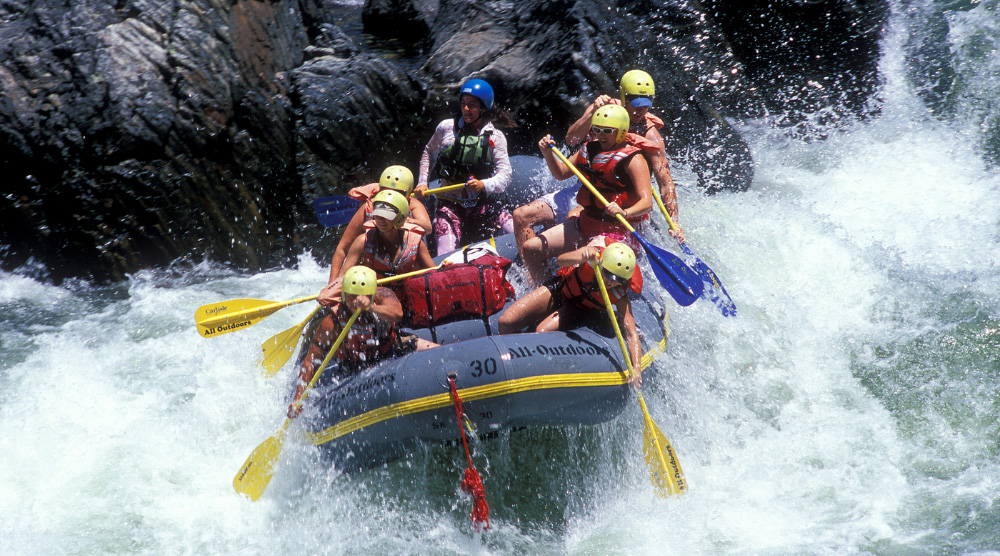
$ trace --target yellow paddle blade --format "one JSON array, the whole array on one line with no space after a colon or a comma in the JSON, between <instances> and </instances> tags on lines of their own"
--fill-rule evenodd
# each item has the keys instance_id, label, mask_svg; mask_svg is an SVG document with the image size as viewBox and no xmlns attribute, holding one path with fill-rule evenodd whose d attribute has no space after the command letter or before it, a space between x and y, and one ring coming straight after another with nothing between
<instances>
[{"instance_id":1,"label":"yellow paddle blade","mask_svg":"<svg viewBox=\"0 0 1000 556\"><path fill-rule=\"evenodd\" d=\"M273 475L273 469L282 448L285 432L291 423L293 418L287 418L277 433L260 444L251 454L234 478L233 483L234 489L254 501L258 500L268 485ZM297 403L300 408L310 390L314 386L345 339L362 311L360 308L355 310L303 392Z\"/></svg>"},{"instance_id":2,"label":"yellow paddle blade","mask_svg":"<svg viewBox=\"0 0 1000 556\"><path fill-rule=\"evenodd\" d=\"M317 296L311 296L283 302L279 302L256 299L237 299L205 305L198 308L195 313L195 319L199 334L203 337L213 337L249 327L285 307L306 301L313 300Z\"/></svg>"},{"instance_id":3,"label":"yellow paddle blade","mask_svg":"<svg viewBox=\"0 0 1000 556\"><path fill-rule=\"evenodd\" d=\"M264 370L264 375L271 378L287 362L294 352L302 332L319 311L321 307L315 309L302 322L273 336L262 344L263 357L259 364Z\"/></svg>"},{"instance_id":4,"label":"yellow paddle blade","mask_svg":"<svg viewBox=\"0 0 1000 556\"><path fill-rule=\"evenodd\" d=\"M300 303L317 299L318 294L281 302L256 299L237 299L205 305L198 308L195 313L195 319L199 334L203 337L213 337L249 327L283 308ZM377 280L379 284L400 280L434 270L442 265L432 267Z\"/></svg>"},{"instance_id":5,"label":"yellow paddle blade","mask_svg":"<svg viewBox=\"0 0 1000 556\"><path fill-rule=\"evenodd\" d=\"M261 309L274 305L273 301L253 299L234 299L226 301L202 306L196 310L195 319L200 335L204 337L210 337L223 334L250 326L262 317L258 313ZM262 316L269 316L272 311ZM252 319L251 315L257 317Z\"/></svg>"},{"instance_id":6,"label":"yellow paddle blade","mask_svg":"<svg viewBox=\"0 0 1000 556\"><path fill-rule=\"evenodd\" d=\"M288 361L294 352L302 332L308 321L304 321L279 333L262 343L263 358L259 361L259 365L264 369L264 375L268 377L273 376Z\"/></svg>"},{"instance_id":7,"label":"yellow paddle blade","mask_svg":"<svg viewBox=\"0 0 1000 556\"><path fill-rule=\"evenodd\" d=\"M658 496L663 497L681 494L688 489L678 460L672 446L649 414L641 390L636 389L636 396L643 414L644 434L644 455L651 474L651 481ZM602 271L595 262L591 261L597 283L601 292L607 313L612 324L625 360L628 376L633 376L634 372L626 343L614 314L604 281Z\"/></svg>"},{"instance_id":8,"label":"yellow paddle blade","mask_svg":"<svg viewBox=\"0 0 1000 556\"><path fill-rule=\"evenodd\" d=\"M652 419L640 394L639 399L643 411L644 431L644 454L651 477L651 482L657 495L662 498L674 495L680 495L687 491L687 484L682 470L673 448L669 441Z\"/></svg>"},{"instance_id":9,"label":"yellow paddle blade","mask_svg":"<svg viewBox=\"0 0 1000 556\"><path fill-rule=\"evenodd\" d=\"M260 498L273 476L273 470L281 451L286 429L291 420L286 418L285 423L279 431L260 444L249 456L233 480L233 486L236 492L242 494L254 502Z\"/></svg>"}]
</instances>

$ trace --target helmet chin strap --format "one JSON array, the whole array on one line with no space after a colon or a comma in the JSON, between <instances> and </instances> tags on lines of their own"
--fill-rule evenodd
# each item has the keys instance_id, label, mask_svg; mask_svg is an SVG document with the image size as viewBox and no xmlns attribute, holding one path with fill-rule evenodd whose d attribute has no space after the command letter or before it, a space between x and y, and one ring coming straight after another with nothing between
<instances>
[{"instance_id":1,"label":"helmet chin strap","mask_svg":"<svg viewBox=\"0 0 1000 556\"><path fill-rule=\"evenodd\" d=\"M480 105L480 112L479 117L470 124L479 128L485 123L484 119L489 112L482 103L482 100L477 98ZM460 107L457 120L458 122L458 129L464 129L466 124L465 118Z\"/></svg>"}]
</instances>

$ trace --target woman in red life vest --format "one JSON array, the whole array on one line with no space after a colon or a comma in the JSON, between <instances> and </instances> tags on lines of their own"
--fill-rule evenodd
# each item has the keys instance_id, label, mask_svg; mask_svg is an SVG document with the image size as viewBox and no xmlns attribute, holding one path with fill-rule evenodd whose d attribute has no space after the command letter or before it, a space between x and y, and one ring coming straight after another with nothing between
<instances>
[{"instance_id":1,"label":"woman in red life vest","mask_svg":"<svg viewBox=\"0 0 1000 556\"><path fill-rule=\"evenodd\" d=\"M684 234L679 224L678 209L675 187L669 168L669 161L665 152L665 142L660 132L664 125L663 120L649 112L655 95L655 85L651 76L646 72L639 70L632 70L625 73L620 80L619 99L614 99L607 95L601 95L588 106L583 116L570 126L566 136L566 143L571 146L579 144L585 140L591 140L589 125L591 115L600 107L610 104L618 104L624 106L629 114L630 122L629 132L643 137L657 148L646 155L659 188L661 198L677 228L668 232L679 242L684 243Z\"/></svg>"},{"instance_id":2,"label":"woman in red life vest","mask_svg":"<svg viewBox=\"0 0 1000 556\"><path fill-rule=\"evenodd\" d=\"M556 260L561 267L553 279L519 299L504 312L499 321L501 334L518 333L526 328L530 331L541 332L571 329L596 318L606 318L604 302L590 261L599 261L609 296L620 322L637 377L640 368L641 348L628 294L629 290L639 295L642 290L642 277L637 265L634 251L625 244L606 238L604 245L589 245L560 255Z\"/></svg>"},{"instance_id":3,"label":"woman in red life vest","mask_svg":"<svg viewBox=\"0 0 1000 556\"><path fill-rule=\"evenodd\" d=\"M576 202L584 208L578 217L553 227L526 241L522 247L522 257L533 283L538 284L542 282L548 258L579 248L599 236L608 236L618 241L635 242L628 230L618 222L615 216L620 215L634 227L638 227L646 220L653 205L649 165L641 153L656 148L639 136L628 133L629 119L625 109L617 105L607 105L597 110L592 119L592 131L596 138L570 157L569 161L583 173L609 203L602 208L587 188L580 188ZM556 157L552 150L554 142L551 136L546 136L538 144L550 171L558 181L574 177L572 170Z\"/></svg>"},{"instance_id":4,"label":"woman in red life vest","mask_svg":"<svg viewBox=\"0 0 1000 556\"><path fill-rule=\"evenodd\" d=\"M608 104L620 104L626 108L630 118L629 132L643 137L651 144L657 146L656 151L644 153L659 187L662 200L678 229L668 232L680 242L684 242L684 233L679 224L675 185L672 179L663 138L659 130L664 126L663 120L649 112L655 93L655 86L649 74L640 70L631 70L623 75L620 82L619 99L614 99L607 95L601 95L588 105L584 113L568 130L565 139L567 146L575 146L586 140L591 141L595 139L590 133L591 120L597 109ZM522 246L529 239L535 236L534 227L540 225L547 228L566 221L574 216L577 209L573 199L581 184L577 181L573 185L546 195L514 210L512 214L519 253L523 253Z\"/></svg>"},{"instance_id":5,"label":"woman in red life vest","mask_svg":"<svg viewBox=\"0 0 1000 556\"><path fill-rule=\"evenodd\" d=\"M366 232L355 239L349 249L343 265L345 269L357 264L362 264L374 270L380 279L435 266L427 247L422 239L423 229L408 221L408 200L400 192L389 190L378 193L373 199L372 219L365 224Z\"/></svg>"},{"instance_id":6,"label":"woman in red life vest","mask_svg":"<svg viewBox=\"0 0 1000 556\"><path fill-rule=\"evenodd\" d=\"M358 308L362 311L333 357L339 369L333 374L340 376L356 373L385 359L404 355L415 350L428 349L437 345L412 335L401 334L396 328L403 315L403 308L395 295L389 288L377 287L375 271L363 266L353 266L347 270L342 281L338 280L334 288L325 288L324 292L331 290L332 295L319 298L325 308L313 330L309 346L300 364L297 389L288 410L288 418L294 418L300 410L298 402L320 364L352 315Z\"/></svg>"},{"instance_id":7,"label":"woman in red life vest","mask_svg":"<svg viewBox=\"0 0 1000 556\"><path fill-rule=\"evenodd\" d=\"M426 145L421 158L416 197L420 197L430 184L433 188L465 183L465 188L458 191L435 195L437 207L434 211L434 233L437 254L448 253L462 245L513 231L511 216L497 197L507 189L512 179L512 168L509 160L506 137L495 125L511 127L513 123L505 112L494 106L494 92L490 84L481 79L472 79L462 85L459 92L460 112L458 116L441 121Z\"/></svg>"},{"instance_id":8,"label":"woman in red life vest","mask_svg":"<svg viewBox=\"0 0 1000 556\"><path fill-rule=\"evenodd\" d=\"M408 219L427 233L431 231L431 221L426 209L420 201L411 197L414 187L414 179L410 170L403 166L396 165L386 168L381 174L379 182L356 187L347 192L349 197L362 201L361 205L344 230L332 258L330 280L332 281L344 271L343 263L354 240L365 232L364 224L372 219L373 204L371 199L381 191L390 190L396 191L407 197L409 209Z\"/></svg>"}]
</instances>

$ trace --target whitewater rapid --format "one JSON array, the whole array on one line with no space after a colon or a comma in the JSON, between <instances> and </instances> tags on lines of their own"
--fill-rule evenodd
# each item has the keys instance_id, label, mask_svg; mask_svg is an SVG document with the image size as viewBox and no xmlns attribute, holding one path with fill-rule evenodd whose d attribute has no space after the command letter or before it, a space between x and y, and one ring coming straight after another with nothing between
<instances>
[{"instance_id":1,"label":"whitewater rapid","mask_svg":"<svg viewBox=\"0 0 1000 556\"><path fill-rule=\"evenodd\" d=\"M1000 554L999 316L1000 177L982 161L982 116L942 120L929 112L906 77L906 29L895 15L883 46L881 112L873 119L847 123L808 140L759 120L742 125L759 167L749 192L705 196L693 187L680 188L681 221L693 251L714 269L739 307L739 318L723 319L709 302L671 310L669 349L643 388L651 414L675 447L691 488L687 495L664 501L653 496L642 454L642 425L637 407L602 427L512 433L478 445L493 527L481 536L470 532L468 499L456 492L464 462L455 447L427 447L405 460L365 474L344 477L322 467L308 447L289 439L265 497L253 504L233 493L231 479L250 451L282 425L289 369L268 380L254 367L261 341L303 319L310 307L287 308L250 329L206 340L195 331L192 314L198 305L239 297L285 300L315 293L326 281L326 253L304 253L294 267L247 276L210 262L139 273L117 287L46 283L35 269L0 274L0 551L12 555L97 554L595 554ZM997 24L996 1L952 16L951 47L970 73L991 62L961 57L964 44ZM980 84L978 96L1000 92L995 82ZM681 184L694 181L676 168Z\"/></svg>"}]
</instances>

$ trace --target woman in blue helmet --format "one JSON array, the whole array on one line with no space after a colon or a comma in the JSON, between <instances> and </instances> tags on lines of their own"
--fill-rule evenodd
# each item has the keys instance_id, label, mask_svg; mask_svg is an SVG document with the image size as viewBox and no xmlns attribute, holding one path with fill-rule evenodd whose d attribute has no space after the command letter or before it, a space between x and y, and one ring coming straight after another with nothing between
<instances>
[{"instance_id":1,"label":"woman in blue helmet","mask_svg":"<svg viewBox=\"0 0 1000 556\"><path fill-rule=\"evenodd\" d=\"M494 108L494 91L485 80L471 79L460 87L460 113L458 117L440 122L422 154L415 196L419 197L429 188L464 183L466 187L454 192L436 195L437 205L433 213L433 223L436 251L439 255L456 249L461 245L514 230L510 214L501 204L499 198L511 182L512 172L505 135L494 126L493 119L504 125L511 125L510 119L503 111Z\"/></svg>"}]
</instances>

